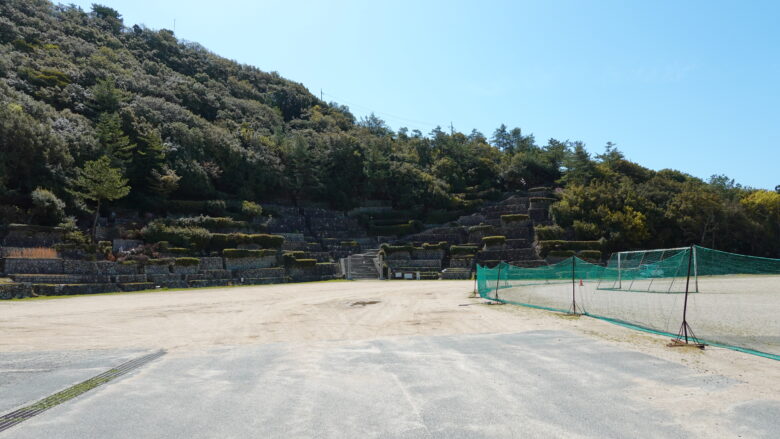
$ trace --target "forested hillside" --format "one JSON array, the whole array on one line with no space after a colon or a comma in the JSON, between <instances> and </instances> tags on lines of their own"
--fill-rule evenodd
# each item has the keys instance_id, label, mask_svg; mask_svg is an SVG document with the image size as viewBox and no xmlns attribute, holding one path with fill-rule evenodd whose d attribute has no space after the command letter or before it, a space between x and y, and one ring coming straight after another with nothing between
<instances>
[{"instance_id":1,"label":"forested hillside","mask_svg":"<svg viewBox=\"0 0 780 439\"><path fill-rule=\"evenodd\" d=\"M488 137L478 132L393 130L375 116L358 121L345 106L321 101L297 82L216 56L196 43L179 41L170 30L153 30L123 22L119 11L96 5L90 12L41 0L5 0L0 3L0 223L58 224L68 216L87 219L101 197L103 209L120 207L142 213L162 214L191 200L221 200L240 205L242 201L291 203L321 202L337 209L350 209L370 200L383 200L402 210L416 207L423 222L444 222L508 191L522 191L535 186L558 186L561 202L552 207L555 220L575 239L607 239L609 249L676 246L697 243L720 249L766 256L780 256L780 192L746 189L724 176L715 176L706 182L675 170L652 171L628 160L610 144L603 154L591 157L580 142L550 140L538 144L532 135L502 125ZM89 198L89 174L105 172L116 169L113 181L128 186L130 192Z\"/></svg>"}]
</instances>

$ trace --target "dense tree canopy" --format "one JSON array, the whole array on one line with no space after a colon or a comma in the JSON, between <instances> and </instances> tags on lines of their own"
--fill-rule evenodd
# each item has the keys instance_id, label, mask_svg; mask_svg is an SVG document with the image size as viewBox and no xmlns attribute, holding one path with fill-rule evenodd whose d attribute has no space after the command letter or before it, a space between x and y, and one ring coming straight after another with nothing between
<instances>
[{"instance_id":1,"label":"dense tree canopy","mask_svg":"<svg viewBox=\"0 0 780 439\"><path fill-rule=\"evenodd\" d=\"M780 231L776 192L747 189L720 175L707 182L673 170L652 171L630 161L610 143L603 154L592 157L581 142L550 139L543 144L519 129L500 125L489 139L481 133L434 130L426 135L403 128L395 132L374 114L358 121L345 106L321 101L302 86L277 75L219 57L195 43L179 41L171 31L126 25L118 11L95 4L90 12L41 0L8 0L0 3L0 221L36 221L44 204L56 212L57 202L44 202L40 191L33 207L33 190L44 190L64 201L68 215L84 215L89 212L65 189L87 162L103 157L129 181L130 195L117 203L143 211L164 212L169 200L242 200L258 202L322 202L339 209L350 209L367 200L384 200L399 208L423 207L423 212L465 213L504 192L522 190L537 186L562 186L561 201L554 209L555 219L578 239L606 238L613 249L698 243L723 249L777 256Z\"/></svg>"}]
</instances>

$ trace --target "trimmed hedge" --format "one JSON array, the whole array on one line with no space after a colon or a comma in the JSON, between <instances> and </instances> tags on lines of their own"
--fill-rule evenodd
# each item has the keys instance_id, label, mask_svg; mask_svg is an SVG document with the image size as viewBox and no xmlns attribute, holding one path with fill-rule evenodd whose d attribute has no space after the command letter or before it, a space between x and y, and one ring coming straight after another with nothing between
<instances>
[{"instance_id":1,"label":"trimmed hedge","mask_svg":"<svg viewBox=\"0 0 780 439\"><path fill-rule=\"evenodd\" d=\"M477 246L465 245L452 245L449 250L451 255L473 255L479 250Z\"/></svg>"},{"instance_id":2,"label":"trimmed hedge","mask_svg":"<svg viewBox=\"0 0 780 439\"><path fill-rule=\"evenodd\" d=\"M140 234L144 241L149 242L167 242L171 245L177 247L184 247L202 250L207 248L211 238L211 235L207 229L196 227L187 227L169 226L160 221L154 221L141 229Z\"/></svg>"},{"instance_id":3,"label":"trimmed hedge","mask_svg":"<svg viewBox=\"0 0 780 439\"><path fill-rule=\"evenodd\" d=\"M290 266L288 265L293 265L298 258L299 257L301 257L305 255L305 251L288 251L283 253L283 261L285 265Z\"/></svg>"},{"instance_id":4,"label":"trimmed hedge","mask_svg":"<svg viewBox=\"0 0 780 439\"><path fill-rule=\"evenodd\" d=\"M381 245L380 249L386 254L389 254L401 252L412 252L414 249L414 247L410 245L400 245L396 246L387 244L386 243Z\"/></svg>"},{"instance_id":5,"label":"trimmed hedge","mask_svg":"<svg viewBox=\"0 0 780 439\"><path fill-rule=\"evenodd\" d=\"M598 250L582 250L576 255L583 259L596 260L601 260L602 256L602 252Z\"/></svg>"},{"instance_id":6,"label":"trimmed hedge","mask_svg":"<svg viewBox=\"0 0 780 439\"><path fill-rule=\"evenodd\" d=\"M505 223L519 222L529 220L529 215L525 214L508 214L506 215L502 215L500 216L500 220Z\"/></svg>"},{"instance_id":7,"label":"trimmed hedge","mask_svg":"<svg viewBox=\"0 0 780 439\"><path fill-rule=\"evenodd\" d=\"M293 259L293 260L290 264L291 266L298 267L313 267L317 265L317 260L315 259Z\"/></svg>"},{"instance_id":8,"label":"trimmed hedge","mask_svg":"<svg viewBox=\"0 0 780 439\"><path fill-rule=\"evenodd\" d=\"M235 233L227 234L213 233L209 242L209 249L218 251L229 248L234 248L241 244L254 244L266 249L272 248L277 249L281 248L284 241L284 237L279 235L259 234L251 234Z\"/></svg>"},{"instance_id":9,"label":"trimmed hedge","mask_svg":"<svg viewBox=\"0 0 780 439\"><path fill-rule=\"evenodd\" d=\"M448 245L448 242L444 241L442 241L438 243L423 243L422 245L422 249L425 250L433 250L446 249Z\"/></svg>"},{"instance_id":10,"label":"trimmed hedge","mask_svg":"<svg viewBox=\"0 0 780 439\"><path fill-rule=\"evenodd\" d=\"M496 235L498 236L491 236L483 237L482 240L483 245L489 245L504 244L506 240L505 236Z\"/></svg>"},{"instance_id":11,"label":"trimmed hedge","mask_svg":"<svg viewBox=\"0 0 780 439\"><path fill-rule=\"evenodd\" d=\"M537 226L533 229L535 230L537 239L541 241L556 240L561 240L565 234L565 230L561 227L557 225L550 226Z\"/></svg>"},{"instance_id":12,"label":"trimmed hedge","mask_svg":"<svg viewBox=\"0 0 780 439\"><path fill-rule=\"evenodd\" d=\"M553 240L543 240L538 242L539 252L541 257L545 257L550 251L559 250L597 250L601 249L603 245L603 241L575 241Z\"/></svg>"},{"instance_id":13,"label":"trimmed hedge","mask_svg":"<svg viewBox=\"0 0 780 439\"><path fill-rule=\"evenodd\" d=\"M149 259L144 263L147 265L169 265L173 263L173 260L168 258L162 258L158 259Z\"/></svg>"},{"instance_id":14,"label":"trimmed hedge","mask_svg":"<svg viewBox=\"0 0 780 439\"><path fill-rule=\"evenodd\" d=\"M184 267L185 266L197 266L201 263L199 258L189 257L181 257L175 259L175 265Z\"/></svg>"},{"instance_id":15,"label":"trimmed hedge","mask_svg":"<svg viewBox=\"0 0 780 439\"><path fill-rule=\"evenodd\" d=\"M573 250L554 250L549 252L546 256L555 257L567 258L575 255L577 253Z\"/></svg>"},{"instance_id":16,"label":"trimmed hedge","mask_svg":"<svg viewBox=\"0 0 780 439\"><path fill-rule=\"evenodd\" d=\"M558 199L557 198L545 197L530 197L528 202L550 202L550 203L558 201Z\"/></svg>"},{"instance_id":17,"label":"trimmed hedge","mask_svg":"<svg viewBox=\"0 0 780 439\"><path fill-rule=\"evenodd\" d=\"M249 224L245 221L239 221L229 217L213 217L201 215L196 217L188 217L168 220L167 223L171 225L183 227L202 227L210 230L215 229L248 228Z\"/></svg>"},{"instance_id":18,"label":"trimmed hedge","mask_svg":"<svg viewBox=\"0 0 780 439\"><path fill-rule=\"evenodd\" d=\"M490 231L494 229L493 225L481 224L469 227L468 230L469 233Z\"/></svg>"},{"instance_id":19,"label":"trimmed hedge","mask_svg":"<svg viewBox=\"0 0 780 439\"><path fill-rule=\"evenodd\" d=\"M224 249L222 253L224 257L229 259L246 258L258 258L266 256L275 255L277 251L269 249L256 250L236 249Z\"/></svg>"},{"instance_id":20,"label":"trimmed hedge","mask_svg":"<svg viewBox=\"0 0 780 439\"><path fill-rule=\"evenodd\" d=\"M190 253L190 250L186 248L180 247L172 247L166 249L168 250L164 250L164 252L177 255L185 255Z\"/></svg>"},{"instance_id":21,"label":"trimmed hedge","mask_svg":"<svg viewBox=\"0 0 780 439\"><path fill-rule=\"evenodd\" d=\"M358 242L353 240L354 241L341 241L340 244L341 246L346 247L358 247L359 245L359 243Z\"/></svg>"},{"instance_id":22,"label":"trimmed hedge","mask_svg":"<svg viewBox=\"0 0 780 439\"><path fill-rule=\"evenodd\" d=\"M535 192L548 191L552 191L553 189L549 187L545 187L541 186L539 187L535 187L528 189L528 192Z\"/></svg>"},{"instance_id":23,"label":"trimmed hedge","mask_svg":"<svg viewBox=\"0 0 780 439\"><path fill-rule=\"evenodd\" d=\"M25 224L8 224L8 230L11 231L36 232L63 232L66 230L61 227L55 227L35 225Z\"/></svg>"}]
</instances>

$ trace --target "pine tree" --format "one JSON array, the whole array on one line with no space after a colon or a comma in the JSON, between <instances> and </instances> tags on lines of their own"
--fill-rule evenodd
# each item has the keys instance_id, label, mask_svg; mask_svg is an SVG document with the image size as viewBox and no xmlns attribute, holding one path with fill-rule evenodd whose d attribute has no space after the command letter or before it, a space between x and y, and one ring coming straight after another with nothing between
<instances>
[{"instance_id":1,"label":"pine tree","mask_svg":"<svg viewBox=\"0 0 780 439\"><path fill-rule=\"evenodd\" d=\"M92 237L95 238L97 222L102 201L111 201L125 197L130 191L130 186L127 185L128 180L123 177L121 169L111 167L110 158L105 155L96 160L86 162L83 168L78 170L76 178L71 181L73 188L69 191L77 197L96 202L95 213L92 229Z\"/></svg>"},{"instance_id":2,"label":"pine tree","mask_svg":"<svg viewBox=\"0 0 780 439\"><path fill-rule=\"evenodd\" d=\"M137 147L122 130L120 118L116 113L102 113L99 118L96 128L97 136L100 144L103 148L103 153L108 156L113 166L124 168L129 164L133 156L134 151Z\"/></svg>"}]
</instances>

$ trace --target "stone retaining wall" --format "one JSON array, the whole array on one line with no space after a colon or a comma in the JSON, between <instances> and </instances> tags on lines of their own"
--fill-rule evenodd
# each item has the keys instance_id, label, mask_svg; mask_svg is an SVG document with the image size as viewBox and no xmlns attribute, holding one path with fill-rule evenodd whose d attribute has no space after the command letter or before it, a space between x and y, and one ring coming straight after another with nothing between
<instances>
[{"instance_id":1,"label":"stone retaining wall","mask_svg":"<svg viewBox=\"0 0 780 439\"><path fill-rule=\"evenodd\" d=\"M170 266L166 265L148 264L143 266L143 272L148 275L152 275L167 274L171 273Z\"/></svg>"},{"instance_id":2,"label":"stone retaining wall","mask_svg":"<svg viewBox=\"0 0 780 439\"><path fill-rule=\"evenodd\" d=\"M225 258L224 261L226 270L243 270L257 268L269 268L277 265L277 257L273 255L271 256L240 258Z\"/></svg>"},{"instance_id":3,"label":"stone retaining wall","mask_svg":"<svg viewBox=\"0 0 780 439\"><path fill-rule=\"evenodd\" d=\"M200 260L199 268L201 271L210 270L220 270L224 269L224 262L222 257L201 257Z\"/></svg>"},{"instance_id":4,"label":"stone retaining wall","mask_svg":"<svg viewBox=\"0 0 780 439\"><path fill-rule=\"evenodd\" d=\"M239 270L235 272L236 277L241 278L270 278L283 277L285 276L285 272L284 268L278 267L274 268L259 268L243 270Z\"/></svg>"},{"instance_id":5,"label":"stone retaining wall","mask_svg":"<svg viewBox=\"0 0 780 439\"><path fill-rule=\"evenodd\" d=\"M63 259L38 259L16 258L5 258L4 263L4 272L8 274L63 274Z\"/></svg>"},{"instance_id":6,"label":"stone retaining wall","mask_svg":"<svg viewBox=\"0 0 780 439\"><path fill-rule=\"evenodd\" d=\"M32 294L32 290L31 286L23 284L11 283L7 283L5 284L0 284L0 300L5 300L17 298L21 299L22 298L30 297Z\"/></svg>"}]
</instances>

